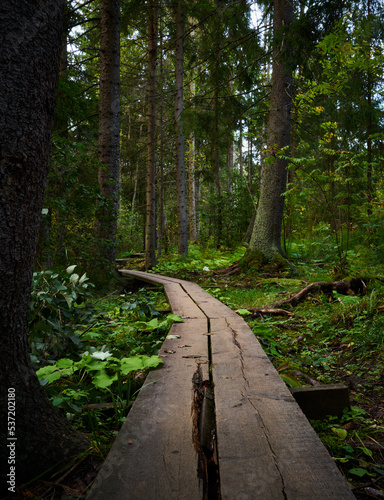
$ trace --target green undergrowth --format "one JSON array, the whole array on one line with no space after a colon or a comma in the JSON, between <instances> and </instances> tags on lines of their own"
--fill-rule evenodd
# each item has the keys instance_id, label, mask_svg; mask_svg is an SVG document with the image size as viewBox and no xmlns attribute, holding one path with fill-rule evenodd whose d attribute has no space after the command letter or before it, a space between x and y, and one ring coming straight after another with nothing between
<instances>
[{"instance_id":1,"label":"green undergrowth","mask_svg":"<svg viewBox=\"0 0 384 500\"><path fill-rule=\"evenodd\" d=\"M31 300L30 325L31 358L41 384L45 389L53 405L63 412L78 430L89 435L93 442L95 450L104 457L112 440L125 419L131 404L142 384L149 369L155 368L163 362L158 356L158 352L173 323L183 321L180 317L170 313L164 293L159 290L117 291L104 297L98 297L90 292L93 288L86 276L75 274L75 265L55 272L49 271L35 273L34 287Z\"/></svg>"},{"instance_id":2,"label":"green undergrowth","mask_svg":"<svg viewBox=\"0 0 384 500\"><path fill-rule=\"evenodd\" d=\"M188 256L177 256L177 251L172 252L160 258L158 264L153 268L152 272L159 274L165 274L171 276L176 275L181 278L188 278L192 275L196 275L201 273L206 274L212 271L230 266L234 261L238 260L245 254L245 247L239 247L234 250L230 250L210 248L203 249L196 245L189 245Z\"/></svg>"},{"instance_id":3,"label":"green undergrowth","mask_svg":"<svg viewBox=\"0 0 384 500\"><path fill-rule=\"evenodd\" d=\"M377 489L384 487L384 285L380 278L380 268L361 271L351 276L368 277L366 291L361 295L341 295L335 292L330 296L318 291L309 294L295 307L285 306L286 315L258 314L257 309L288 298L311 282L335 280L332 264L321 260L314 262L299 258L292 262L290 268L279 273L270 269L256 273L251 270L239 273L234 263L240 260L245 250L242 246L234 251L201 250L193 245L187 258L170 256L162 258L153 272L193 280L245 318L284 381L290 387L323 383L343 383L348 386L351 399L351 409L345 411L342 418L332 417L311 423L354 490L357 499L366 499L362 488L367 485ZM55 276L43 277L54 282L50 289L35 289L35 306L31 305L31 341L34 362L41 380L54 404L64 411L78 429L91 435L97 449L104 454L128 412L130 403L143 381L147 369L161 362L156 356L172 322L181 319L162 311L169 307L162 292L142 289L136 292L115 293L103 298L92 296L93 288L84 275L71 276L77 272L71 267ZM51 335L45 335L44 323L52 322ZM108 409L94 406L108 403Z\"/></svg>"},{"instance_id":4,"label":"green undergrowth","mask_svg":"<svg viewBox=\"0 0 384 500\"><path fill-rule=\"evenodd\" d=\"M235 310L245 318L284 381L290 387L318 384L345 383L349 389L352 408L344 413L343 418L330 417L322 421L313 422L313 426L347 479L354 487L357 498L367 498L363 491L363 486L370 485L377 489L384 486L384 287L381 279L370 279L363 295L342 295L335 292L329 297L319 292L310 294L295 307L285 306L288 315L261 315L254 312L259 308L271 305L296 293L313 281L333 281L331 273L325 269L307 265L294 271L294 277L282 276L270 276L249 277L246 273L228 278L224 275L211 276L215 283L204 278L206 290Z\"/></svg>"},{"instance_id":5,"label":"green undergrowth","mask_svg":"<svg viewBox=\"0 0 384 500\"><path fill-rule=\"evenodd\" d=\"M251 269L240 273L231 273L231 264L241 259L244 249L240 249L234 254L226 253L222 260L212 253L210 263L201 255L199 259L190 256L188 260L176 259L160 265L155 271L197 281L210 293L236 311L245 318L284 381L290 387L316 384L344 383L349 389L352 409L345 409L342 418L331 416L321 421L311 422L333 458L348 481L353 486L355 496L359 499L368 498L363 489L368 485L377 491L384 488L384 289L382 281L376 278L382 275L380 266L374 269L351 254L354 259L348 269L351 277L366 277L367 287L363 295L344 295L334 292L329 297L319 291L310 294L295 307L285 306L288 315L262 315L254 313L257 308L271 305L296 293L312 282L331 281L342 278L335 274L335 267L330 259L312 261L304 255L296 254L289 269L279 273L269 268L256 273Z\"/></svg>"}]
</instances>

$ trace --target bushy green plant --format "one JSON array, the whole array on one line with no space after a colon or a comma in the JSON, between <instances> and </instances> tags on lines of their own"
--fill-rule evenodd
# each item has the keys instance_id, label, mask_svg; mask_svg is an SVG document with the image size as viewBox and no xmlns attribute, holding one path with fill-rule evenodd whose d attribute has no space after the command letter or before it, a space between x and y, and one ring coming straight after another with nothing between
<instances>
[{"instance_id":1,"label":"bushy green plant","mask_svg":"<svg viewBox=\"0 0 384 500\"><path fill-rule=\"evenodd\" d=\"M91 289L93 285L88 279L85 273L81 276L75 272L76 265L72 265L56 272L51 270L45 270L34 273L30 303L29 324L29 329L32 359L35 364L56 359L63 353L78 348L80 341L79 336L74 333L77 323L90 321L91 313L89 308L85 306L85 301L92 296Z\"/></svg>"}]
</instances>

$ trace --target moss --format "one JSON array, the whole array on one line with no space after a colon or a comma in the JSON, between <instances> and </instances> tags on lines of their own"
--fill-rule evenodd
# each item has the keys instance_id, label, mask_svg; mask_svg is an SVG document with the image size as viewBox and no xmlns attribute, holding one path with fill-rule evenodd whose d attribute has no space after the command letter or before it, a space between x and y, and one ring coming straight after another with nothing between
<instances>
[{"instance_id":1,"label":"moss","mask_svg":"<svg viewBox=\"0 0 384 500\"><path fill-rule=\"evenodd\" d=\"M276 252L270 261L270 265L274 266L277 270L285 270L289 265L289 263L287 259L281 255L277 253Z\"/></svg>"},{"instance_id":2,"label":"moss","mask_svg":"<svg viewBox=\"0 0 384 500\"><path fill-rule=\"evenodd\" d=\"M261 250L252 250L248 249L243 257L239 263L239 267L242 271L246 271L250 269L256 270L261 269L264 265L268 263L268 260L265 255Z\"/></svg>"},{"instance_id":3,"label":"moss","mask_svg":"<svg viewBox=\"0 0 384 500\"><path fill-rule=\"evenodd\" d=\"M273 254L273 256L269 258L265 253L260 250L250 250L248 249L239 264L239 268L243 271L250 270L250 269L255 270L266 270L269 272L276 272L286 270L289 265L288 260L278 253Z\"/></svg>"}]
</instances>

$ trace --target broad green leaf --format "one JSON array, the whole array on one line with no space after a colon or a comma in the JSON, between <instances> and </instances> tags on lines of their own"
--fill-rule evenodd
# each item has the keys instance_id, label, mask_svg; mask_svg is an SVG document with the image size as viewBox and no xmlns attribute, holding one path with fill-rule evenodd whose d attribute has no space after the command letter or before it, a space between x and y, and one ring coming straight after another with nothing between
<instances>
[{"instance_id":1,"label":"broad green leaf","mask_svg":"<svg viewBox=\"0 0 384 500\"><path fill-rule=\"evenodd\" d=\"M356 475L360 477L365 476L363 475L367 474L367 470L366 469L358 468L354 468L347 471L351 474L352 474Z\"/></svg>"},{"instance_id":2,"label":"broad green leaf","mask_svg":"<svg viewBox=\"0 0 384 500\"><path fill-rule=\"evenodd\" d=\"M183 318L181 316L171 313L167 315L167 321L172 322L184 322Z\"/></svg>"},{"instance_id":3,"label":"broad green leaf","mask_svg":"<svg viewBox=\"0 0 384 500\"><path fill-rule=\"evenodd\" d=\"M110 376L105 370L101 370L94 376L93 381L93 385L94 383L95 387L104 388L108 387L114 383L117 379L118 377L117 372Z\"/></svg>"},{"instance_id":4,"label":"broad green leaf","mask_svg":"<svg viewBox=\"0 0 384 500\"><path fill-rule=\"evenodd\" d=\"M247 316L252 314L251 312L246 309L237 309L235 312L242 316Z\"/></svg>"},{"instance_id":5,"label":"broad green leaf","mask_svg":"<svg viewBox=\"0 0 384 500\"><path fill-rule=\"evenodd\" d=\"M79 362L79 368L83 368L88 371L96 371L100 370L104 368L106 363L105 361L94 359L89 359L84 362L85 363Z\"/></svg>"},{"instance_id":6,"label":"broad green leaf","mask_svg":"<svg viewBox=\"0 0 384 500\"><path fill-rule=\"evenodd\" d=\"M70 278L70 282L74 284L76 284L77 283L79 279L79 275L75 273L71 274Z\"/></svg>"},{"instance_id":7,"label":"broad green leaf","mask_svg":"<svg viewBox=\"0 0 384 500\"><path fill-rule=\"evenodd\" d=\"M60 397L56 397L52 402L53 407L54 406L57 406L61 404L64 400L64 399Z\"/></svg>"},{"instance_id":8,"label":"broad green leaf","mask_svg":"<svg viewBox=\"0 0 384 500\"><path fill-rule=\"evenodd\" d=\"M163 360L157 356L155 355L149 357L144 355L142 357L144 368L154 368L163 363Z\"/></svg>"},{"instance_id":9,"label":"broad green leaf","mask_svg":"<svg viewBox=\"0 0 384 500\"><path fill-rule=\"evenodd\" d=\"M347 431L344 429L333 427L332 430L339 438L344 440L347 436Z\"/></svg>"},{"instance_id":10,"label":"broad green leaf","mask_svg":"<svg viewBox=\"0 0 384 500\"><path fill-rule=\"evenodd\" d=\"M74 366L74 361L70 359L66 358L61 358L63 359L58 360L56 364L55 363L56 368L62 369L69 368Z\"/></svg>"},{"instance_id":11,"label":"broad green leaf","mask_svg":"<svg viewBox=\"0 0 384 500\"><path fill-rule=\"evenodd\" d=\"M132 357L126 358L121 359L121 372L123 375L127 375L130 373L144 368L144 365L141 356L136 356Z\"/></svg>"},{"instance_id":12,"label":"broad green leaf","mask_svg":"<svg viewBox=\"0 0 384 500\"><path fill-rule=\"evenodd\" d=\"M86 274L86 273L84 273L79 280L79 284L82 284L89 279L87 277Z\"/></svg>"},{"instance_id":13,"label":"broad green leaf","mask_svg":"<svg viewBox=\"0 0 384 500\"><path fill-rule=\"evenodd\" d=\"M139 329L144 331L149 330L151 331L159 327L159 322L157 318L154 318L148 322L140 321L135 322L135 324L137 327Z\"/></svg>"},{"instance_id":14,"label":"broad green leaf","mask_svg":"<svg viewBox=\"0 0 384 500\"><path fill-rule=\"evenodd\" d=\"M66 301L69 308L71 308L73 302L73 298L71 294L65 293L63 293L63 295Z\"/></svg>"}]
</instances>

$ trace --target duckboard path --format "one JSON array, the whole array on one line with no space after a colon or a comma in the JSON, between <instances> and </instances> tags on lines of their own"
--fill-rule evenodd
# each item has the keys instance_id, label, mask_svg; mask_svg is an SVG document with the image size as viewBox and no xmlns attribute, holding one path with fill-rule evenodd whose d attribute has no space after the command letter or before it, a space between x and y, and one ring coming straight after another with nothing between
<instances>
[{"instance_id":1,"label":"duckboard path","mask_svg":"<svg viewBox=\"0 0 384 500\"><path fill-rule=\"evenodd\" d=\"M159 353L164 362L161 367L149 373L87 497L88 500L185 500L205 499L248 500L342 500L355 498L346 481L245 321L237 314L194 283L139 271L119 270L124 276L163 286L173 313L181 316L185 322L174 324Z\"/></svg>"}]
</instances>

